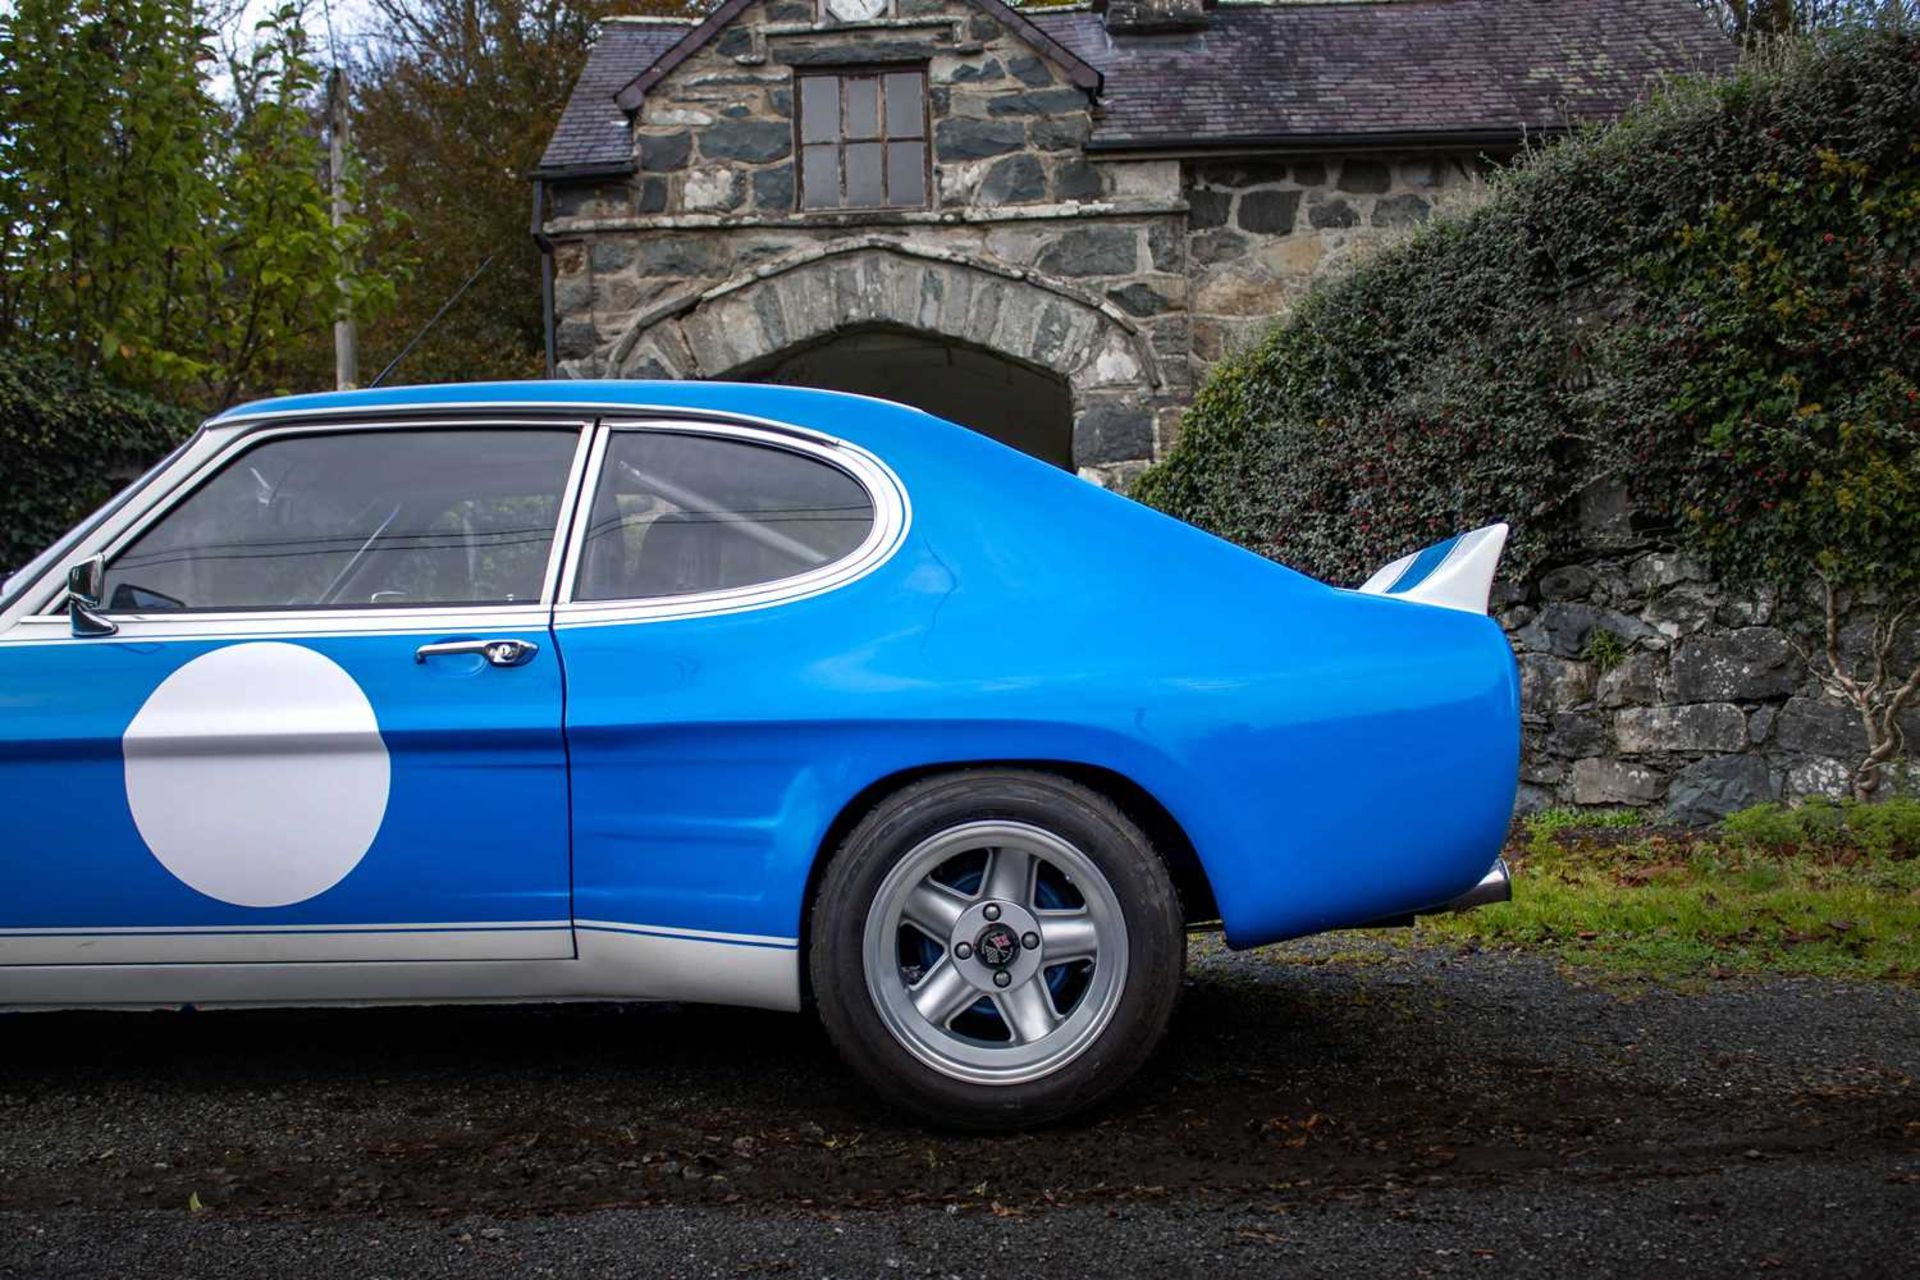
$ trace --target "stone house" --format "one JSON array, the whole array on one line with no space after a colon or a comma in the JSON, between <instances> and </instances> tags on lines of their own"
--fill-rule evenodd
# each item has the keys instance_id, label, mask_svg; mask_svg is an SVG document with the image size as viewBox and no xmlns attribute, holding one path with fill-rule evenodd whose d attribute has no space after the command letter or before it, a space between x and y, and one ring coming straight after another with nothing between
<instances>
[{"instance_id":1,"label":"stone house","mask_svg":"<svg viewBox=\"0 0 1920 1280\"><path fill-rule=\"evenodd\" d=\"M1486 167L1574 122L1617 115L1660 76L1725 65L1731 48L1693 0L1333 0L1328 3L1124 0L1019 11L994 0L726 0L701 22L616 18L605 25L536 175L535 227L548 254L551 346L557 373L572 376L749 378L821 385L919 403L1100 482L1123 484L1168 446L1193 387L1208 366L1270 322L1313 279L1372 238L1415 225L1444 203L1471 197Z\"/></svg>"},{"instance_id":2,"label":"stone house","mask_svg":"<svg viewBox=\"0 0 1920 1280\"><path fill-rule=\"evenodd\" d=\"M1122 486L1170 445L1183 408L1206 369L1284 312L1311 281L1378 237L1400 233L1449 203L1472 198L1488 167L1576 122L1618 115L1661 76L1726 67L1733 50L1693 0L1118 0L1021 11L992 0L727 0L701 22L616 18L605 25L535 177L535 229L546 254L550 354L561 376L746 378L820 385L918 403L1098 482ZM1692 820L1775 796L1838 791L1865 745L1857 720L1819 695L1764 600L1731 599L1687 561L1637 538L1623 512L1596 509L1589 561L1502 586L1497 612L1520 655L1527 739L1520 802L1657 805Z\"/></svg>"}]
</instances>

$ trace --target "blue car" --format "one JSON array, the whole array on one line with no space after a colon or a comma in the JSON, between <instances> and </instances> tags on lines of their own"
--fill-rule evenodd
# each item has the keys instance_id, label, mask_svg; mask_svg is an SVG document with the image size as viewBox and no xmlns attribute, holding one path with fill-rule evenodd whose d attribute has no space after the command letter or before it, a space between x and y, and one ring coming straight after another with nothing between
<instances>
[{"instance_id":1,"label":"blue car","mask_svg":"<svg viewBox=\"0 0 1920 1280\"><path fill-rule=\"evenodd\" d=\"M986 1128L1045 1120L1096 1102L1126 1081L1166 1032L1181 983L1187 929L1216 922L1236 948L1500 899L1520 741L1515 661L1485 602L1506 529L1493 525L1396 561L1355 592L1326 586L924 412L856 396L760 385L579 382L426 387L277 399L230 410L0 587L0 1008L646 999L816 1010L848 1063L889 1099L939 1123Z\"/></svg>"}]
</instances>

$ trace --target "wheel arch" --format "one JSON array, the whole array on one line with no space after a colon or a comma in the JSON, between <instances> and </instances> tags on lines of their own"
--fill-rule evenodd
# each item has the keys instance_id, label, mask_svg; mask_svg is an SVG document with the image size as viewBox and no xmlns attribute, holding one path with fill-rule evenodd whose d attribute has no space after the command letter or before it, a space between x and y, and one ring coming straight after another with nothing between
<instances>
[{"instance_id":1,"label":"wheel arch","mask_svg":"<svg viewBox=\"0 0 1920 1280\"><path fill-rule=\"evenodd\" d=\"M1166 865L1180 898L1184 918L1189 925L1217 920L1219 912L1210 880L1187 831L1156 796L1128 776L1106 767L1065 760L1021 758L990 758L931 763L898 770L870 783L844 805L827 828L814 853L803 892L799 936L803 1001L811 1001L805 958L811 945L813 904L818 885L834 855L854 827L886 797L907 786L931 777L991 769L1016 769L1051 774L1082 785L1108 799L1140 827Z\"/></svg>"}]
</instances>

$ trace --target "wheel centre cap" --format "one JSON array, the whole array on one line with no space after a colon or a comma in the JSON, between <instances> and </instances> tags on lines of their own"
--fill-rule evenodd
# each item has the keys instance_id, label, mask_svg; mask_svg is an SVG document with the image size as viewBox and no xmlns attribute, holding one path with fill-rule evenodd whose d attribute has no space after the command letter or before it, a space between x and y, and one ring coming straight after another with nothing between
<instances>
[{"instance_id":1,"label":"wheel centre cap","mask_svg":"<svg viewBox=\"0 0 1920 1280\"><path fill-rule=\"evenodd\" d=\"M981 962L992 969L1004 969L1018 957L1020 945L1017 933L1005 923L991 923L981 930L975 941L975 952Z\"/></svg>"}]
</instances>

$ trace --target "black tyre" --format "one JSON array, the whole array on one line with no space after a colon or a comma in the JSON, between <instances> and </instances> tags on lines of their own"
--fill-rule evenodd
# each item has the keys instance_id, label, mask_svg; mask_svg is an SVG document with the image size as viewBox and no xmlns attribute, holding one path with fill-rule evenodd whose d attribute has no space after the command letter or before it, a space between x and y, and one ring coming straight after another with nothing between
<instances>
[{"instance_id":1,"label":"black tyre","mask_svg":"<svg viewBox=\"0 0 1920 1280\"><path fill-rule=\"evenodd\" d=\"M1104 796L1056 775L1018 769L979 769L926 778L887 797L846 837L820 883L811 911L810 975L822 1021L844 1059L891 1102L941 1125L979 1130L1043 1123L1092 1105L1122 1086L1154 1051L1167 1029L1178 996L1185 957L1182 911L1167 869L1140 830Z\"/></svg>"}]
</instances>

